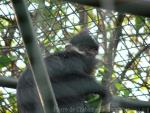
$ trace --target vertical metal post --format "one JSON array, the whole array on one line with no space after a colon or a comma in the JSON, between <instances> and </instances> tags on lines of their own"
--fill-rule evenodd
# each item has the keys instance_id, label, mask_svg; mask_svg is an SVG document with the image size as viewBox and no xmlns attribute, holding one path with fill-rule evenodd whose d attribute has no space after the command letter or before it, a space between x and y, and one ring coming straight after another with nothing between
<instances>
[{"instance_id":1,"label":"vertical metal post","mask_svg":"<svg viewBox=\"0 0 150 113\"><path fill-rule=\"evenodd\" d=\"M44 62L43 61L42 57L40 53L40 47L39 49L36 39L35 41L35 36L31 22L31 18L30 18L26 8L24 0L12 0L13 6L15 10L16 15L18 24L21 31L25 47L27 51L28 56L30 63L33 75L35 83L36 83L37 88L40 98L42 106L43 113L59 113L58 105L57 104L54 93L53 92L52 86L48 76L48 73Z\"/></svg>"}]
</instances>

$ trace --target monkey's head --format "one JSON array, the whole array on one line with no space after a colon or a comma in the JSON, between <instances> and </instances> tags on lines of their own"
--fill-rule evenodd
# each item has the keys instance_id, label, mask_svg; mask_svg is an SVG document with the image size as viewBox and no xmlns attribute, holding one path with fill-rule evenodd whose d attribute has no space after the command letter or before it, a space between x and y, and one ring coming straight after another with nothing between
<instances>
[{"instance_id":1,"label":"monkey's head","mask_svg":"<svg viewBox=\"0 0 150 113\"><path fill-rule=\"evenodd\" d=\"M79 52L80 53L82 53L86 55L93 56L95 57L98 53L98 51L99 47L97 42L91 37L88 31L84 31L74 36L71 40L69 45L65 47L67 48L65 49L74 50L75 50Z\"/></svg>"}]
</instances>

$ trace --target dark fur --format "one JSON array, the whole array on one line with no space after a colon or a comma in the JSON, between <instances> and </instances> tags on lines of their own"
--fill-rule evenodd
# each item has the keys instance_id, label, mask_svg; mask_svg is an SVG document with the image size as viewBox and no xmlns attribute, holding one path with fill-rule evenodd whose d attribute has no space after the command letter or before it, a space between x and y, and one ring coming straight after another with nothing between
<instances>
[{"instance_id":1,"label":"dark fur","mask_svg":"<svg viewBox=\"0 0 150 113\"><path fill-rule=\"evenodd\" d=\"M89 94L98 93L96 94L101 94L102 98L106 96L107 92L105 93L104 89L96 82L90 74L92 73L95 68L96 62L97 62L94 56L87 55L81 54L73 50L71 51L67 51L63 52L55 53L45 58L45 62L48 70L49 75L56 98L59 108L61 113L90 113L94 112L93 109L89 109L89 108L85 103L85 96ZM32 74L30 69L28 68L22 75L19 80L17 88L17 97L18 105L20 112L21 113L42 113L42 112L39 106L41 105L39 101L39 99L37 91L34 83Z\"/></svg>"}]
</instances>

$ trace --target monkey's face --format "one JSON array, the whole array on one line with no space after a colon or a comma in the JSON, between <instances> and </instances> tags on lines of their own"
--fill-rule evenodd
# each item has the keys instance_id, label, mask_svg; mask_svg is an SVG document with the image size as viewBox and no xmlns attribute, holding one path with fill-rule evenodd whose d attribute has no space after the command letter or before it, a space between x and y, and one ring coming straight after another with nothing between
<instances>
[{"instance_id":1,"label":"monkey's face","mask_svg":"<svg viewBox=\"0 0 150 113\"><path fill-rule=\"evenodd\" d=\"M98 54L98 51L94 49L90 49L86 51L86 54L94 57Z\"/></svg>"},{"instance_id":2,"label":"monkey's face","mask_svg":"<svg viewBox=\"0 0 150 113\"><path fill-rule=\"evenodd\" d=\"M98 53L98 48L94 48L86 47L82 47L80 48L79 49L79 50L84 52L85 54L85 55L93 57L97 57L96 56Z\"/></svg>"}]
</instances>

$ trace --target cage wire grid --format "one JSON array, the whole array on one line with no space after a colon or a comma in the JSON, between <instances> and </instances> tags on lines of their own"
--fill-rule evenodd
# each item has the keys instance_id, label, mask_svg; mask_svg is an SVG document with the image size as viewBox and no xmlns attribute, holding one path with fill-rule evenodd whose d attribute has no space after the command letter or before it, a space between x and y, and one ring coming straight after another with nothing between
<instances>
[{"instance_id":1,"label":"cage wire grid","mask_svg":"<svg viewBox=\"0 0 150 113\"><path fill-rule=\"evenodd\" d=\"M128 14L122 14L117 12L109 11L98 8L94 8L89 6L85 6L77 4L66 3L61 3L57 1L51 1L47 0L43 1L37 0L27 0L26 3L29 12L32 19L34 30L36 33L37 39L42 51L43 56L51 53L56 51L60 51L64 49L64 45L68 42L71 37L86 28L88 28L91 34L99 43L100 48L99 51L100 64L97 69L95 75L98 81L102 82L101 81L106 78L106 73L112 73L108 77L110 85L110 89L113 95L117 95L123 97L128 97L133 99L137 99L145 101L150 101L150 78L149 74L150 70L150 49L149 51L150 43L150 19L146 17L139 16ZM18 78L28 64L26 53L24 48L22 39L15 19L15 15L12 6L11 2L8 0L2 0L0 3L0 77L8 78L12 77L17 80ZM16 92L15 88L13 89L4 86L0 88L0 112L5 113L17 113L16 97L15 96ZM122 112L132 113L144 112L142 111L134 110L117 108L113 108L113 112Z\"/></svg>"}]
</instances>

